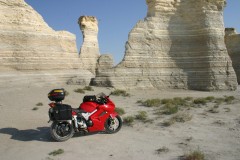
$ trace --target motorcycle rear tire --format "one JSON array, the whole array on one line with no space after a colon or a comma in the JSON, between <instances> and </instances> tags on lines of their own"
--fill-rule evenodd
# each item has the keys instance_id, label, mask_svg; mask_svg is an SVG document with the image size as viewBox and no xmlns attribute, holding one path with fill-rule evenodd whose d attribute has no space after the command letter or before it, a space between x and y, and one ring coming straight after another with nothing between
<instances>
[{"instance_id":1,"label":"motorcycle rear tire","mask_svg":"<svg viewBox=\"0 0 240 160\"><path fill-rule=\"evenodd\" d=\"M120 116L118 114L116 117L112 118L110 117L106 120L105 125L105 132L109 134L112 134L117 132L121 129L122 125L122 120ZM112 123L115 123L115 120L118 124L117 128L113 129L112 127Z\"/></svg>"},{"instance_id":2,"label":"motorcycle rear tire","mask_svg":"<svg viewBox=\"0 0 240 160\"><path fill-rule=\"evenodd\" d=\"M63 122L59 121L54 121L52 124L50 129L51 137L55 140L59 142L62 142L67 140L71 138L74 134L74 130L73 125L66 121ZM62 124L67 126L68 127L67 134L65 135L60 135L59 131L60 132L58 127L60 127L62 127L58 125L62 125ZM61 129L63 128L59 128Z\"/></svg>"}]
</instances>

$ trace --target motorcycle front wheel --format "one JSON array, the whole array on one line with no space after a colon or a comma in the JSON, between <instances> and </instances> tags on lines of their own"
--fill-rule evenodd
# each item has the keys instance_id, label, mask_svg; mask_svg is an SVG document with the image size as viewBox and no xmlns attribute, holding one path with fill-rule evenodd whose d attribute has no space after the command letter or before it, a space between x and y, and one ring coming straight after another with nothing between
<instances>
[{"instance_id":1,"label":"motorcycle front wheel","mask_svg":"<svg viewBox=\"0 0 240 160\"><path fill-rule=\"evenodd\" d=\"M73 125L66 121L54 121L51 126L50 132L53 139L59 142L65 141L69 139L73 136L74 132Z\"/></svg>"},{"instance_id":2,"label":"motorcycle front wheel","mask_svg":"<svg viewBox=\"0 0 240 160\"><path fill-rule=\"evenodd\" d=\"M116 117L112 118L110 117L106 120L105 125L105 129L106 133L109 133L110 134L118 132L121 128L122 126L122 120L120 116L118 114Z\"/></svg>"}]
</instances>

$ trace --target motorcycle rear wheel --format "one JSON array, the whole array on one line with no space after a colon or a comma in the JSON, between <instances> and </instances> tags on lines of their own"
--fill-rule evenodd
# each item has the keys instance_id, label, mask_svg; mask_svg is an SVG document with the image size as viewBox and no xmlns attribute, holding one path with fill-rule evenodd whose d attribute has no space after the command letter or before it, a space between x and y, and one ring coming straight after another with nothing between
<instances>
[{"instance_id":1,"label":"motorcycle rear wheel","mask_svg":"<svg viewBox=\"0 0 240 160\"><path fill-rule=\"evenodd\" d=\"M110 117L106 120L105 125L105 132L111 134L118 132L121 128L122 126L122 120L120 116L118 114L116 117L112 118Z\"/></svg>"},{"instance_id":2,"label":"motorcycle rear wheel","mask_svg":"<svg viewBox=\"0 0 240 160\"><path fill-rule=\"evenodd\" d=\"M54 121L51 126L50 132L53 139L59 142L62 142L67 140L71 138L74 134L74 132L73 125L66 121Z\"/></svg>"}]
</instances>

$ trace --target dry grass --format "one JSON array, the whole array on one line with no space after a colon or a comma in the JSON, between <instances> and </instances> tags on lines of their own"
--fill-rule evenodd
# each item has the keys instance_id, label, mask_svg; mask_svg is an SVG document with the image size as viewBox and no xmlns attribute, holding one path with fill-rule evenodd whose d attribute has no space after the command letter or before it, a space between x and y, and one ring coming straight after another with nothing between
<instances>
[{"instance_id":1,"label":"dry grass","mask_svg":"<svg viewBox=\"0 0 240 160\"><path fill-rule=\"evenodd\" d=\"M233 96L225 96L225 97L224 101L228 104L232 104L235 99L235 97Z\"/></svg>"},{"instance_id":2,"label":"dry grass","mask_svg":"<svg viewBox=\"0 0 240 160\"><path fill-rule=\"evenodd\" d=\"M35 105L37 106L43 106L43 104L44 103L40 102Z\"/></svg>"},{"instance_id":3,"label":"dry grass","mask_svg":"<svg viewBox=\"0 0 240 160\"><path fill-rule=\"evenodd\" d=\"M193 116L191 114L183 112L179 113L178 113L174 115L170 118L169 119L164 121L162 124L162 126L163 126L167 127L172 125L176 122L178 122L183 123L191 120Z\"/></svg>"},{"instance_id":4,"label":"dry grass","mask_svg":"<svg viewBox=\"0 0 240 160\"><path fill-rule=\"evenodd\" d=\"M213 107L209 109L208 112L213 113L219 113L219 110L216 108Z\"/></svg>"},{"instance_id":5,"label":"dry grass","mask_svg":"<svg viewBox=\"0 0 240 160\"><path fill-rule=\"evenodd\" d=\"M35 108L31 109L35 111L39 109L38 107L34 107Z\"/></svg>"},{"instance_id":6,"label":"dry grass","mask_svg":"<svg viewBox=\"0 0 240 160\"><path fill-rule=\"evenodd\" d=\"M128 97L131 95L124 90L116 89L116 90L111 92L111 95L118 96Z\"/></svg>"},{"instance_id":7,"label":"dry grass","mask_svg":"<svg viewBox=\"0 0 240 160\"><path fill-rule=\"evenodd\" d=\"M164 146L156 150L156 154L166 153L170 151L169 150L167 147Z\"/></svg>"},{"instance_id":8,"label":"dry grass","mask_svg":"<svg viewBox=\"0 0 240 160\"><path fill-rule=\"evenodd\" d=\"M86 92L81 88L77 88L79 89L75 89L74 92L79 93L85 94L84 93Z\"/></svg>"},{"instance_id":9,"label":"dry grass","mask_svg":"<svg viewBox=\"0 0 240 160\"><path fill-rule=\"evenodd\" d=\"M196 98L198 99L194 99L193 102L195 104L206 105L208 101L204 98Z\"/></svg>"},{"instance_id":10,"label":"dry grass","mask_svg":"<svg viewBox=\"0 0 240 160\"><path fill-rule=\"evenodd\" d=\"M161 104L161 100L159 99L149 99L145 101L140 101L142 100L138 101L137 102L137 103L141 103L143 106L150 107L159 107Z\"/></svg>"},{"instance_id":11,"label":"dry grass","mask_svg":"<svg viewBox=\"0 0 240 160\"><path fill-rule=\"evenodd\" d=\"M115 110L119 115L122 115L126 113L124 109L122 108L116 107Z\"/></svg>"},{"instance_id":12,"label":"dry grass","mask_svg":"<svg viewBox=\"0 0 240 160\"><path fill-rule=\"evenodd\" d=\"M65 153L64 152L64 150L63 149L60 149L53 151L48 154L54 156L61 154Z\"/></svg>"},{"instance_id":13,"label":"dry grass","mask_svg":"<svg viewBox=\"0 0 240 160\"><path fill-rule=\"evenodd\" d=\"M148 116L146 111L139 111L137 115L136 114L135 119L139 120L144 122L145 121L148 119Z\"/></svg>"},{"instance_id":14,"label":"dry grass","mask_svg":"<svg viewBox=\"0 0 240 160\"><path fill-rule=\"evenodd\" d=\"M183 112L182 112L180 113L179 113L173 116L172 118L175 122L179 122L183 123L191 120L193 116L191 114Z\"/></svg>"},{"instance_id":15,"label":"dry grass","mask_svg":"<svg viewBox=\"0 0 240 160\"><path fill-rule=\"evenodd\" d=\"M86 86L82 89L84 90L89 91L94 91L94 89L90 86Z\"/></svg>"},{"instance_id":16,"label":"dry grass","mask_svg":"<svg viewBox=\"0 0 240 160\"><path fill-rule=\"evenodd\" d=\"M65 90L65 96L68 96L70 93L69 92Z\"/></svg>"},{"instance_id":17,"label":"dry grass","mask_svg":"<svg viewBox=\"0 0 240 160\"><path fill-rule=\"evenodd\" d=\"M178 106L170 103L169 103L165 104L165 106L163 108L163 109L162 113L168 115L174 114L178 112Z\"/></svg>"},{"instance_id":18,"label":"dry grass","mask_svg":"<svg viewBox=\"0 0 240 160\"><path fill-rule=\"evenodd\" d=\"M132 116L126 116L128 117L124 117L123 120L124 124L128 126L133 126L134 119L136 119Z\"/></svg>"},{"instance_id":19,"label":"dry grass","mask_svg":"<svg viewBox=\"0 0 240 160\"><path fill-rule=\"evenodd\" d=\"M201 151L197 150L193 151L191 151L191 152L184 155L182 159L185 160L205 160L205 156Z\"/></svg>"}]
</instances>

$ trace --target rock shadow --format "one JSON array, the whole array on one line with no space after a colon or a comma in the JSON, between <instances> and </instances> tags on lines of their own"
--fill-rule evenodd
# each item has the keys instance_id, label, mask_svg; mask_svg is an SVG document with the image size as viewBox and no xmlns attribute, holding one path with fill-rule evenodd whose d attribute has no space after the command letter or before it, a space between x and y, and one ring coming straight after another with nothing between
<instances>
[{"instance_id":1,"label":"rock shadow","mask_svg":"<svg viewBox=\"0 0 240 160\"><path fill-rule=\"evenodd\" d=\"M8 127L10 128L1 128L0 130L0 134L6 134L11 135L11 139L21 141L37 141L48 142L52 141L50 135L49 131L49 127L39 127L36 129L32 129L20 130L16 128L12 128Z\"/></svg>"}]
</instances>

